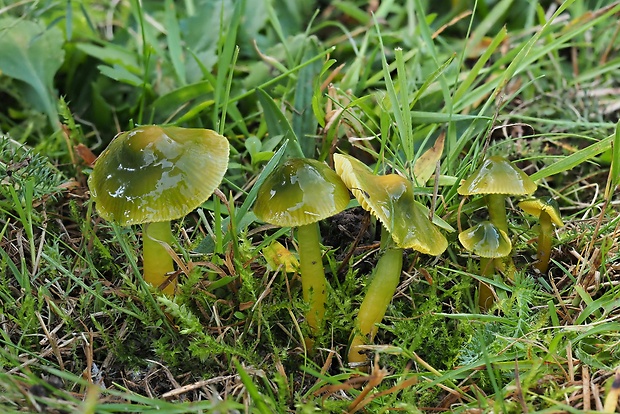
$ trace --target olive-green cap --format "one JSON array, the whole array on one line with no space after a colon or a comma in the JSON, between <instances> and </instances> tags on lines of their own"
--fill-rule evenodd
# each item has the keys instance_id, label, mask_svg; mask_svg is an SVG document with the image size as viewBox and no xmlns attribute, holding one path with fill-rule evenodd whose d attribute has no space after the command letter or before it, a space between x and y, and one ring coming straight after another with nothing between
<instances>
[{"instance_id":1,"label":"olive-green cap","mask_svg":"<svg viewBox=\"0 0 620 414\"><path fill-rule=\"evenodd\" d=\"M527 195L532 193L536 190L537 186L531 178L520 169L504 158L499 156L492 156L485 160L479 169L476 170L471 176L464 180L457 190L460 195L488 194Z\"/></svg>"},{"instance_id":2,"label":"olive-green cap","mask_svg":"<svg viewBox=\"0 0 620 414\"><path fill-rule=\"evenodd\" d=\"M162 127L153 125L139 127L120 134L114 139L98 158L88 182L98 212L104 219L116 222L123 226L135 224L173 220L186 215L208 199L222 180L228 166L229 146L227 139L211 130L175 127Z\"/></svg>"},{"instance_id":3,"label":"olive-green cap","mask_svg":"<svg viewBox=\"0 0 620 414\"><path fill-rule=\"evenodd\" d=\"M462 245L468 250L482 257L489 258L496 258L508 256L510 254L512 247L510 239L504 231L499 229L489 221L484 221L460 233L458 237Z\"/></svg>"},{"instance_id":4,"label":"olive-green cap","mask_svg":"<svg viewBox=\"0 0 620 414\"><path fill-rule=\"evenodd\" d=\"M390 233L395 243L402 248L412 248L425 254L436 255L443 253L448 245L446 238L430 220L423 205L414 200L412 183L398 174L375 175L370 168L358 160L348 155L334 154L334 166L336 171L364 209L376 216Z\"/></svg>"},{"instance_id":5,"label":"olive-green cap","mask_svg":"<svg viewBox=\"0 0 620 414\"><path fill-rule=\"evenodd\" d=\"M292 227L305 225L317 222L338 213L345 209L351 199L347 188L335 172L325 164L316 160L301 158L293 158L286 161L274 170L263 183L259 189L254 208L255 215L261 220L271 224L283 227Z\"/></svg>"},{"instance_id":6,"label":"olive-green cap","mask_svg":"<svg viewBox=\"0 0 620 414\"><path fill-rule=\"evenodd\" d=\"M544 199L538 199L540 198L526 200L519 202L517 205L527 213L536 217L540 217L544 213L548 215L553 223L558 227L562 227L564 224L561 218L561 215L557 201L551 197Z\"/></svg>"}]
</instances>

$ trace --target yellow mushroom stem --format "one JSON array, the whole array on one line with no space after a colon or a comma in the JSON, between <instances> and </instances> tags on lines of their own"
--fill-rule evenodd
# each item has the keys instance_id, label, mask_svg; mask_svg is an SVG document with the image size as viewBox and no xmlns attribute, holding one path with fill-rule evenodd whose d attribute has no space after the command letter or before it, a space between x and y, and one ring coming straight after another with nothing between
<instances>
[{"instance_id":1,"label":"yellow mushroom stem","mask_svg":"<svg viewBox=\"0 0 620 414\"><path fill-rule=\"evenodd\" d=\"M320 333L325 313L325 305L327 293L327 285L322 261L322 257L319 240L320 236L318 222L309 224L298 227L298 241L300 260L300 269L302 285L303 298L305 302L309 304L309 308L306 314L306 320L311 330L311 334L315 336Z\"/></svg>"},{"instance_id":2,"label":"yellow mushroom stem","mask_svg":"<svg viewBox=\"0 0 620 414\"><path fill-rule=\"evenodd\" d=\"M489 213L489 219L498 229L503 231L508 234L508 228L505 201L506 196L503 194L488 194L486 197L487 206ZM494 259L495 269L507 276L510 280L514 280L514 273L516 272L516 268L510 254L509 256Z\"/></svg>"},{"instance_id":3,"label":"yellow mushroom stem","mask_svg":"<svg viewBox=\"0 0 620 414\"><path fill-rule=\"evenodd\" d=\"M170 221L148 223L143 226L143 277L146 282L156 287L161 287L162 292L168 295L173 295L177 285L177 279L169 280L166 274L174 270L172 258L169 253L160 242L170 245L173 239L171 230Z\"/></svg>"},{"instance_id":4,"label":"yellow mushroom stem","mask_svg":"<svg viewBox=\"0 0 620 414\"><path fill-rule=\"evenodd\" d=\"M535 266L542 273L546 273L548 269L549 265L552 242L553 234L553 224L550 215L544 211L541 211L539 219L539 224L540 228L539 232L537 253L538 257L538 261Z\"/></svg>"},{"instance_id":5,"label":"yellow mushroom stem","mask_svg":"<svg viewBox=\"0 0 620 414\"><path fill-rule=\"evenodd\" d=\"M403 249L393 246L389 246L385 251L377 263L372 279L368 288L354 324L353 336L350 342L348 357L349 363L358 363L365 362L367 358L362 352L361 346L371 343L378 330L376 325L381 322L386 312L398 285L402 268L403 254Z\"/></svg>"},{"instance_id":6,"label":"yellow mushroom stem","mask_svg":"<svg viewBox=\"0 0 620 414\"><path fill-rule=\"evenodd\" d=\"M508 235L507 215L506 217L505 198L506 196L502 194L486 194L486 200L489 213L490 221L499 229L503 231Z\"/></svg>"}]
</instances>

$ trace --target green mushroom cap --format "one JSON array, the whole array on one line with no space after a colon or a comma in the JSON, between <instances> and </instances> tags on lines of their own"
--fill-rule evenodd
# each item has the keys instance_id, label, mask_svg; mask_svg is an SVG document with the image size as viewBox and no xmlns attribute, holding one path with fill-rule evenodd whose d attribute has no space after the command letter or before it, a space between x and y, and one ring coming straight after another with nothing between
<instances>
[{"instance_id":1,"label":"green mushroom cap","mask_svg":"<svg viewBox=\"0 0 620 414\"><path fill-rule=\"evenodd\" d=\"M479 169L474 172L470 177L463 181L457 190L460 195L491 194L520 195L527 195L532 193L536 190L537 186L527 174L504 158L499 156L491 156L483 162Z\"/></svg>"},{"instance_id":2,"label":"green mushroom cap","mask_svg":"<svg viewBox=\"0 0 620 414\"><path fill-rule=\"evenodd\" d=\"M263 183L259 189L254 208L255 215L261 220L271 224L283 227L294 227L314 223L336 214L343 210L348 205L350 198L348 190L338 175L325 164L315 160L302 158L294 158L286 161L273 171Z\"/></svg>"},{"instance_id":3,"label":"green mushroom cap","mask_svg":"<svg viewBox=\"0 0 620 414\"><path fill-rule=\"evenodd\" d=\"M124 226L135 224L174 220L187 214L209 198L224 176L228 165L229 145L227 139L213 131L204 129L191 129L176 127L142 126L121 134L116 137L98 158L89 180L89 186L99 214L106 220L116 222Z\"/></svg>"},{"instance_id":4,"label":"green mushroom cap","mask_svg":"<svg viewBox=\"0 0 620 414\"><path fill-rule=\"evenodd\" d=\"M557 201L550 197L546 199L531 199L522 201L517 205L527 213L536 217L540 217L544 213L546 213L554 224L561 228L564 224L561 218L561 215Z\"/></svg>"},{"instance_id":5,"label":"green mushroom cap","mask_svg":"<svg viewBox=\"0 0 620 414\"><path fill-rule=\"evenodd\" d=\"M448 244L446 239L443 235L427 216L425 207L413 199L413 188L411 182L405 178L396 174L391 174L379 176L375 175L370 168L355 158L340 154L334 154L334 166L336 171L364 209L376 216L390 233L393 239L400 248L412 248L425 254L438 255L445 251Z\"/></svg>"},{"instance_id":6,"label":"green mushroom cap","mask_svg":"<svg viewBox=\"0 0 620 414\"><path fill-rule=\"evenodd\" d=\"M498 258L508 256L512 248L510 240L506 233L498 228L489 221L484 221L460 233L458 237L461 243L467 250L485 258Z\"/></svg>"}]
</instances>

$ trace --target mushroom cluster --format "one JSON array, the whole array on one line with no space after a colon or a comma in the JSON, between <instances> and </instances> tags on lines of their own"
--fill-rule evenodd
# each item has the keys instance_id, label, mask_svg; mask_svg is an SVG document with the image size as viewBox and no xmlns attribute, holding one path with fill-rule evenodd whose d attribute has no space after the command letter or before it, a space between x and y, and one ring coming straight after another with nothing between
<instances>
[{"instance_id":1,"label":"mushroom cluster","mask_svg":"<svg viewBox=\"0 0 620 414\"><path fill-rule=\"evenodd\" d=\"M183 217L207 200L222 180L228 165L229 145L227 139L211 130L175 127L151 126L140 127L120 134L114 139L98 158L88 182L99 216L123 226L143 224L143 276L145 281L168 294L173 294L177 284L176 277L168 277L174 270L172 257L169 250L173 240L170 221Z\"/></svg>"},{"instance_id":2,"label":"mushroom cluster","mask_svg":"<svg viewBox=\"0 0 620 414\"><path fill-rule=\"evenodd\" d=\"M484 195L489 216L489 221L466 230L459 235L459 239L466 249L473 252L481 257L481 273L485 276L493 275L493 267L511 279L514 277L515 267L510 255L512 248L509 237L508 222L506 213L505 200L507 196L523 196L532 194L538 187L527 174L504 158L499 156L491 156L469 177L463 181L457 190L458 194L466 196ZM486 285L482 284L479 296L479 305L485 310L492 301L491 291ZM492 265L488 259L492 259Z\"/></svg>"},{"instance_id":3,"label":"mushroom cluster","mask_svg":"<svg viewBox=\"0 0 620 414\"><path fill-rule=\"evenodd\" d=\"M414 200L413 186L410 181L397 174L375 175L369 167L351 156L334 154L334 169L359 202L360 206L379 219L382 224L382 244L383 252L377 264L356 318L353 332L350 340L348 358L349 363L363 363L366 359L361 346L371 343L377 331L377 325L383 318L399 283L402 266L404 249L410 248L425 254L438 255L444 252L448 245L445 237L430 220L423 205Z\"/></svg>"}]
</instances>

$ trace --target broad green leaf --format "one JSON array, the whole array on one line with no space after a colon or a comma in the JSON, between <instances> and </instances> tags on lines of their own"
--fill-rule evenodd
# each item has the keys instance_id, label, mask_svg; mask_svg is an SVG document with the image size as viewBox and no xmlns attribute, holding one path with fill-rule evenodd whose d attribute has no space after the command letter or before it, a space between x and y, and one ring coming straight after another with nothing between
<instances>
[{"instance_id":1,"label":"broad green leaf","mask_svg":"<svg viewBox=\"0 0 620 414\"><path fill-rule=\"evenodd\" d=\"M32 21L5 18L0 20L0 72L5 75L24 82L30 90L26 95L31 98L33 106L47 115L53 128L56 129L60 127L56 105L56 100L53 85L54 76L64 60L63 41L63 34L58 27L47 28Z\"/></svg>"},{"instance_id":2,"label":"broad green leaf","mask_svg":"<svg viewBox=\"0 0 620 414\"><path fill-rule=\"evenodd\" d=\"M295 94L294 105L295 111L292 118L292 127L295 134L300 140L300 145L305 156L311 158L315 157L317 140L307 135L315 135L318 122L312 110L313 90L313 80L318 76L322 69L322 65L320 61L317 61L304 67L299 72ZM302 62L309 60L314 56L320 54L319 46L316 37L312 36L306 42Z\"/></svg>"},{"instance_id":3,"label":"broad green leaf","mask_svg":"<svg viewBox=\"0 0 620 414\"><path fill-rule=\"evenodd\" d=\"M86 43L78 43L76 47L80 50L88 55L111 65L117 64L122 66L136 75L142 73L138 62L136 59L136 54L131 51L110 43L105 43L105 47Z\"/></svg>"},{"instance_id":4,"label":"broad green leaf","mask_svg":"<svg viewBox=\"0 0 620 414\"><path fill-rule=\"evenodd\" d=\"M142 78L132 73L122 66L116 64L112 67L104 65L99 65L98 68L102 74L114 80L134 86L139 86L143 83Z\"/></svg>"},{"instance_id":5,"label":"broad green leaf","mask_svg":"<svg viewBox=\"0 0 620 414\"><path fill-rule=\"evenodd\" d=\"M153 102L152 106L158 110L167 110L171 112L182 106L186 105L190 101L202 97L206 97L214 91L209 81L201 81L185 86L181 87L170 92L160 96Z\"/></svg>"}]
</instances>

